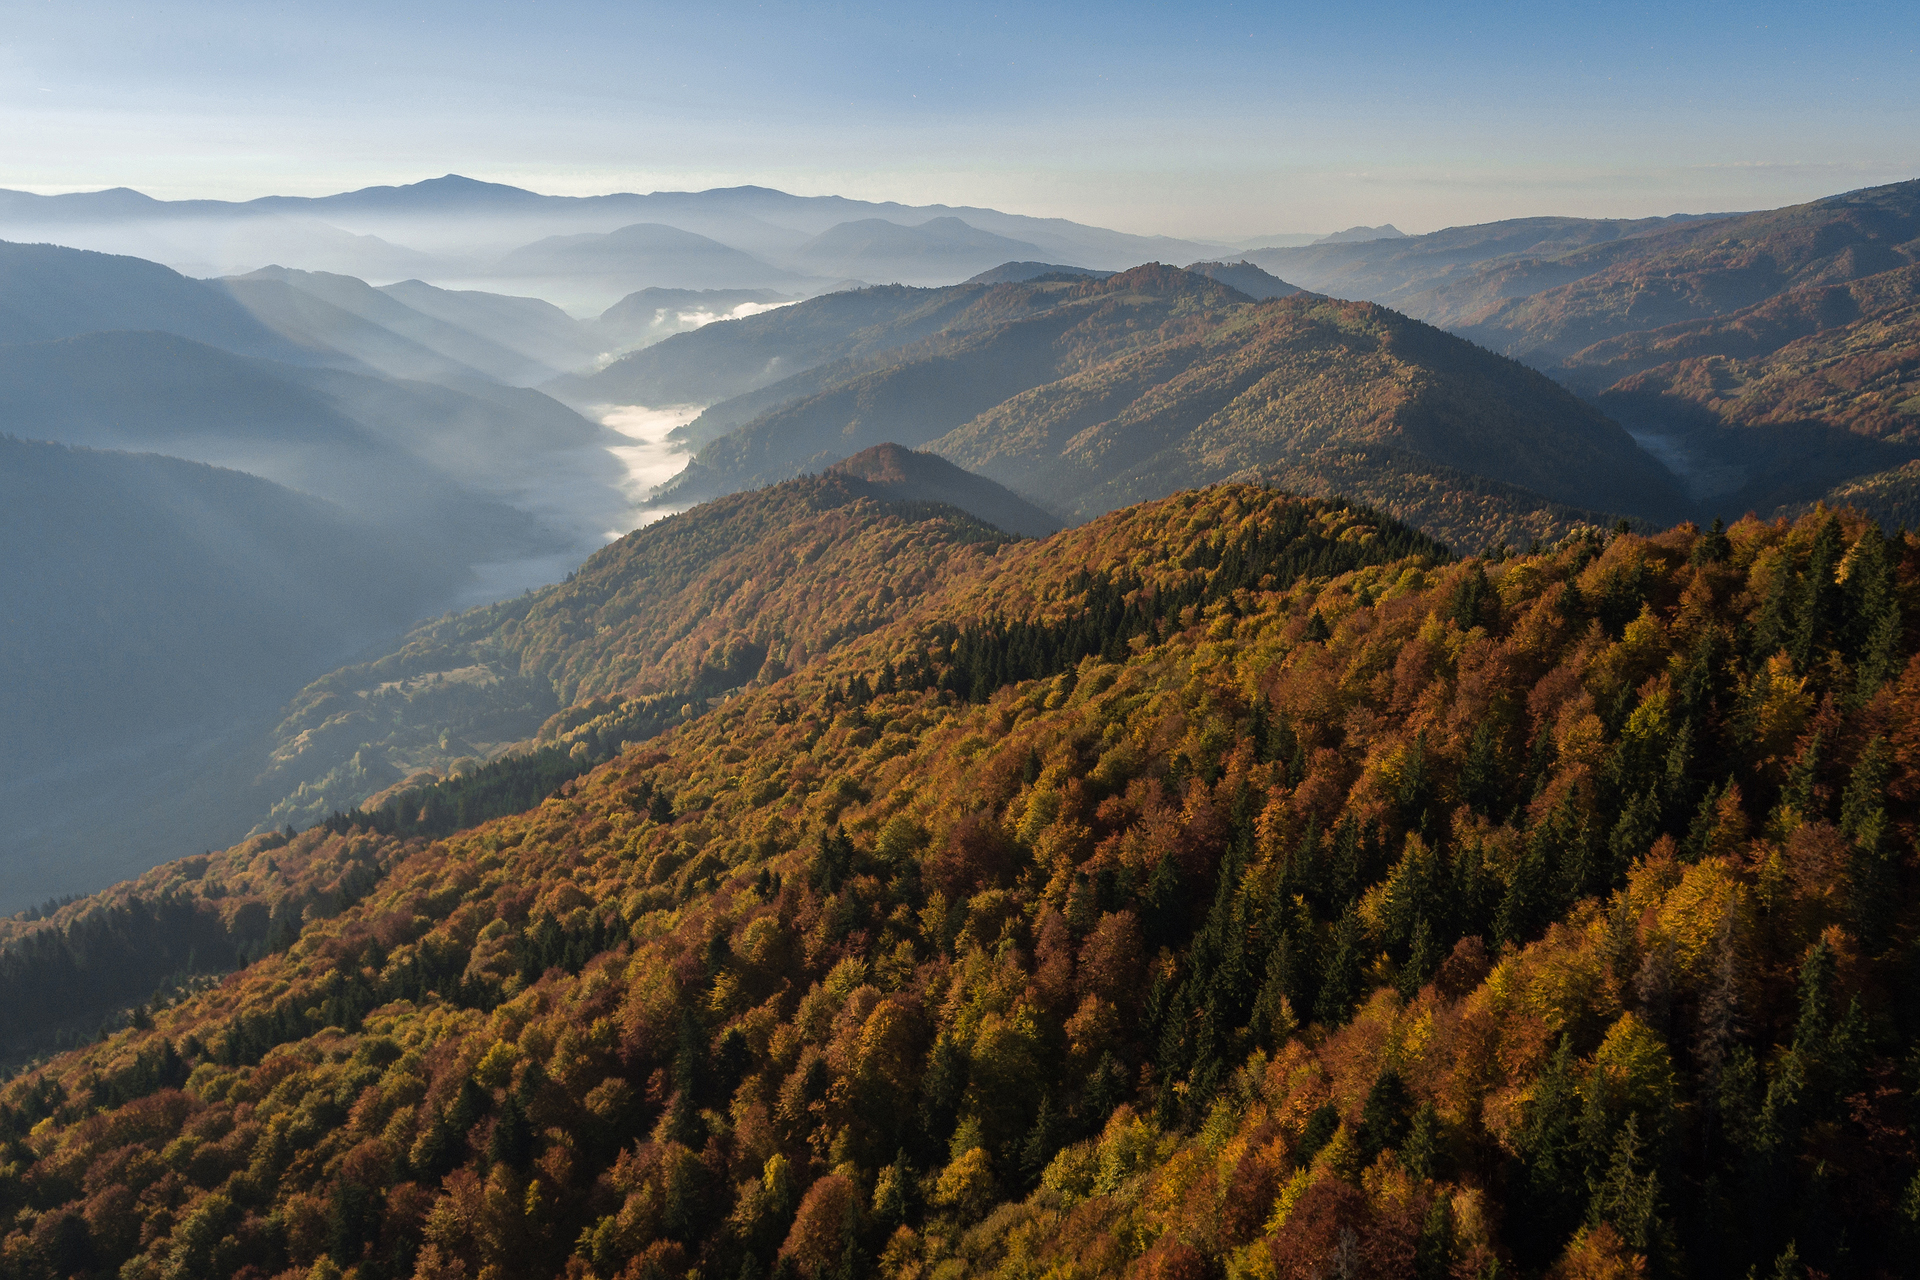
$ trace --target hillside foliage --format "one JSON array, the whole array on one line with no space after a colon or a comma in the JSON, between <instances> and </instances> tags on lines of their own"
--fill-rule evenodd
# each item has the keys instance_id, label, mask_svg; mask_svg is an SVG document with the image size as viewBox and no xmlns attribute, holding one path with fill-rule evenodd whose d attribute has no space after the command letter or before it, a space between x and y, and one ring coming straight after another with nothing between
<instances>
[{"instance_id":1,"label":"hillside foliage","mask_svg":"<svg viewBox=\"0 0 1920 1280\"><path fill-rule=\"evenodd\" d=\"M263 774L271 824L306 826L384 791L471 769L536 740L580 748L595 762L649 736L726 691L780 674L894 619L908 604L956 574L973 571L1010 537L947 505L888 501L882 489L851 475L827 475L727 497L655 523L600 550L567 580L511 600L423 624L380 658L340 669L308 685L290 702Z\"/></svg>"},{"instance_id":2,"label":"hillside foliage","mask_svg":"<svg viewBox=\"0 0 1920 1280\"><path fill-rule=\"evenodd\" d=\"M1454 561L1425 538L1363 509L1232 484L1117 512L1042 543L997 544L866 631L597 768L536 808L434 841L320 830L206 860L194 880L203 899L282 857L366 862L378 879L342 911L313 911L286 948L0 1091L0 1273L12 1276L682 1277L1299 1276L1899 1274L1916 1242L1914 817L1920 668L1910 638L1920 546L1844 514L1643 536L1582 532L1535 553ZM593 657L545 651L584 686L628 649L573 621Z\"/></svg>"}]
</instances>

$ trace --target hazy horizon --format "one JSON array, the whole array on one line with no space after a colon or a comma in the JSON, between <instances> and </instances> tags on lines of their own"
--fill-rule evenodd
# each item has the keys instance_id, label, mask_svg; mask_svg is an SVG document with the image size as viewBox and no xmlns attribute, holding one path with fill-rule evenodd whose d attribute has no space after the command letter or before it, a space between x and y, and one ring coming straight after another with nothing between
<instances>
[{"instance_id":1,"label":"hazy horizon","mask_svg":"<svg viewBox=\"0 0 1920 1280\"><path fill-rule=\"evenodd\" d=\"M1014 14L918 7L687 10L580 3L530 22L504 5L331 6L324 12L268 12L207 0L158 11L99 0L17 14L0 59L0 186L41 192L127 186L161 198L321 194L455 173L562 195L761 184L800 194L990 207L1137 232L1224 241L1391 222L1407 232L1522 215L1640 216L1771 207L1920 174L1920 100L1896 67L1920 50L1920 12L1907 5L1714 5L1561 13L1520 6L1377 6L1361 24L1317 8L1212 4L1171 15L1141 6L1048 5ZM1887 74L1860 66L1859 49L1876 49Z\"/></svg>"}]
</instances>

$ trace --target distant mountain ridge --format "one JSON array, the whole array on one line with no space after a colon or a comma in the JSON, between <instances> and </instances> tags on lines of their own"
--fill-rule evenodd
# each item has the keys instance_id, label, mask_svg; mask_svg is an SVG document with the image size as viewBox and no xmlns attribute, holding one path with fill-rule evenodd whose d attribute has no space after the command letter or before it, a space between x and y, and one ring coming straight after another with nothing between
<instances>
[{"instance_id":1,"label":"distant mountain ridge","mask_svg":"<svg viewBox=\"0 0 1920 1280\"><path fill-rule=\"evenodd\" d=\"M903 294L835 296L834 331L868 344L712 407L686 432L700 452L659 498L675 504L774 481L884 440L937 453L1078 519L1261 466L1301 466L1343 447L1342 475L1370 457L1413 484L1404 454L1508 486L1499 502L1530 490L1515 510L1672 515L1683 498L1671 476L1614 425L1541 375L1381 308L1301 294L1260 302L1201 273L1150 265L1110 277L924 291L918 308ZM772 315L674 339L684 353L702 352L723 367L758 375L780 354L785 329L805 332L828 319L823 298ZM1433 526L1442 538L1496 541L1509 527L1477 517L1470 524ZM728 350L752 333L767 344ZM912 331L881 340L908 316ZM1378 484L1369 498L1393 509Z\"/></svg>"},{"instance_id":2,"label":"distant mountain ridge","mask_svg":"<svg viewBox=\"0 0 1920 1280\"><path fill-rule=\"evenodd\" d=\"M1220 251L1223 246L1172 237L1141 235L976 207L918 206L826 196L804 197L752 186L692 192L619 193L595 196L555 196L449 175L418 183L310 197L270 196L251 201L160 201L126 189L52 196L0 190L0 233L136 252L183 263L213 262L243 228L257 228L273 256L249 264L247 270L274 261L392 280L412 275L442 284L483 279L503 254L554 236L605 235L641 223L664 225L708 238L784 271L804 268L800 246L838 226L877 220L911 233L930 224L963 223L974 238L994 237L1007 250L996 257L1032 257L1118 270L1152 259L1188 260ZM944 283L990 266L996 255L979 252L966 272L937 282L911 271L924 250L886 259L888 270L837 275ZM656 278L630 286L734 287L735 280Z\"/></svg>"},{"instance_id":3,"label":"distant mountain ridge","mask_svg":"<svg viewBox=\"0 0 1920 1280\"><path fill-rule=\"evenodd\" d=\"M838 224L796 248L791 255L822 275L863 277L892 271L899 276L898 283L943 284L972 275L989 264L1040 252L1039 246L978 229L953 216L942 216L912 226L872 217Z\"/></svg>"}]
</instances>

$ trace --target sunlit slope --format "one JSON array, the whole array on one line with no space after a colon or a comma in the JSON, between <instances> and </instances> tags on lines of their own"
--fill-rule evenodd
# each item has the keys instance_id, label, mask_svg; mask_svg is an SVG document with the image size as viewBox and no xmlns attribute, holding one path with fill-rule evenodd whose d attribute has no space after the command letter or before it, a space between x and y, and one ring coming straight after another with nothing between
<instances>
[{"instance_id":1,"label":"sunlit slope","mask_svg":"<svg viewBox=\"0 0 1920 1280\"><path fill-rule=\"evenodd\" d=\"M1449 564L1409 531L1354 510L1229 485L1117 512L1042 543L1015 543L886 627L610 763L534 811L408 851L350 906L234 980L10 1084L3 1095L15 1221L8 1254L51 1268L220 1275L354 1267L401 1275L932 1275L1312 1274L1331 1256L1358 1274L1707 1274L1790 1268L1897 1274L1907 1245L1898 1204L1917 1170L1901 1126L1920 1015L1905 979L1915 905L1902 832L1911 818L1913 545L1819 512L1799 525L1570 540L1538 556ZM307 833L295 854L385 865L381 838ZM261 850L204 866L248 891Z\"/></svg>"},{"instance_id":2,"label":"sunlit slope","mask_svg":"<svg viewBox=\"0 0 1920 1280\"><path fill-rule=\"evenodd\" d=\"M1631 331L1655 329L1741 310L1795 288L1843 283L1912 264L1920 237L1920 181L1866 189L1785 208L1698 223L1634 242L1631 254L1609 252L1604 267L1567 283L1500 303L1479 316L1462 316L1451 323L1459 332L1492 348L1546 368L1591 345ZM1577 269L1581 253L1561 260Z\"/></svg>"},{"instance_id":3,"label":"sunlit slope","mask_svg":"<svg viewBox=\"0 0 1920 1280\"><path fill-rule=\"evenodd\" d=\"M617 750L622 741L648 738L730 688L768 680L892 619L938 583L976 567L1010 536L957 510L838 473L733 495L638 530L595 554L567 582L419 627L389 654L318 679L291 701L262 771L268 822L306 825L415 775L467 768L543 733L549 742L591 720L590 751Z\"/></svg>"},{"instance_id":4,"label":"sunlit slope","mask_svg":"<svg viewBox=\"0 0 1920 1280\"><path fill-rule=\"evenodd\" d=\"M1248 301L1243 294L1195 274L1160 266L1147 266L1096 281L1065 285L1004 285L994 288L1014 304L983 315L992 298L982 299L937 335L876 365L847 368L841 378L810 394L806 391L705 447L667 492L672 497L701 498L815 469L872 445L890 441L917 448L1021 392L1088 369L1121 354L1199 336Z\"/></svg>"},{"instance_id":5,"label":"sunlit slope","mask_svg":"<svg viewBox=\"0 0 1920 1280\"><path fill-rule=\"evenodd\" d=\"M973 469L1036 493L1057 493L1081 516L1225 477L1246 467L1304 463L1304 455L1329 447L1385 446L1529 490L1561 503L1658 516L1673 512L1677 495L1670 478L1623 430L1542 376L1384 308L1301 296L1263 303L1191 337L1108 361L1008 400L932 443L935 450Z\"/></svg>"}]
</instances>

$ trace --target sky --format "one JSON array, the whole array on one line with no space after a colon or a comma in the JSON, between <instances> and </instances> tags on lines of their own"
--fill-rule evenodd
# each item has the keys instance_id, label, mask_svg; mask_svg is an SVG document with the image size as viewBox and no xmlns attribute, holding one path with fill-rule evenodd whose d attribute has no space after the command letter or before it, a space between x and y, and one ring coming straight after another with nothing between
<instances>
[{"instance_id":1,"label":"sky","mask_svg":"<svg viewBox=\"0 0 1920 1280\"><path fill-rule=\"evenodd\" d=\"M758 184L806 194L992 207L1130 230L1228 241L1390 222L1408 233L1520 215L1638 216L1769 207L1920 175L1920 4L1905 3L1331 4L691 4L380 0L244 3L227 0L0 0L0 187L47 192L129 186L162 198L316 194L456 173L562 195Z\"/></svg>"}]
</instances>

